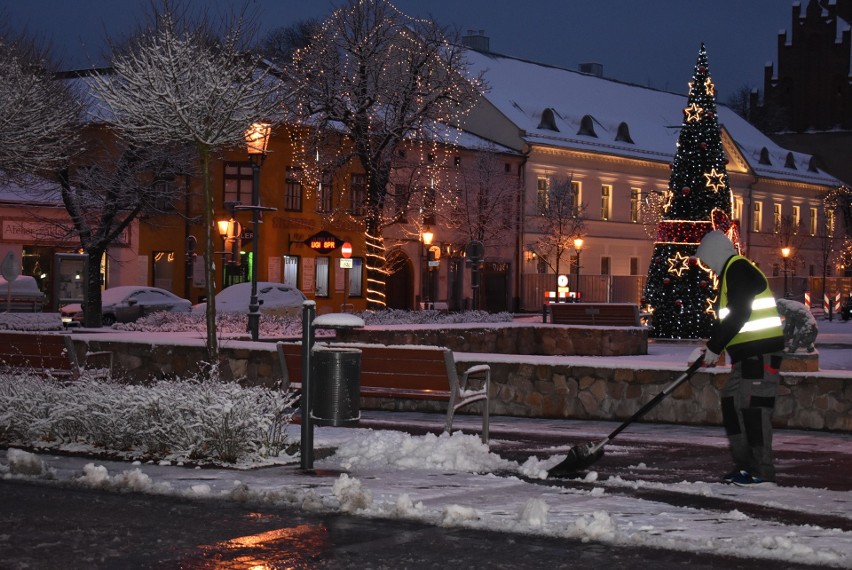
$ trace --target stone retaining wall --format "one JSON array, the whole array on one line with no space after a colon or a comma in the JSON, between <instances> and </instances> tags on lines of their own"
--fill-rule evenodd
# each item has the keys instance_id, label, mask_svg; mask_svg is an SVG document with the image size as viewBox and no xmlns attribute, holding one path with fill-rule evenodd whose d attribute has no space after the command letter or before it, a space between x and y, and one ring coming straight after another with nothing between
<instances>
[{"instance_id":1,"label":"stone retaining wall","mask_svg":"<svg viewBox=\"0 0 852 570\"><path fill-rule=\"evenodd\" d=\"M431 327L409 327L402 325L343 330L337 331L337 339L344 342L376 343L389 345L412 344L445 346L456 352L545 355L610 356L643 355L648 354L648 329L644 327L608 327L537 324L506 323L499 326L479 324L439 325Z\"/></svg>"},{"instance_id":2,"label":"stone retaining wall","mask_svg":"<svg viewBox=\"0 0 852 570\"><path fill-rule=\"evenodd\" d=\"M486 363L492 367L491 414L530 417L593 419L624 421L672 382L683 370L640 369L543 364L521 358L516 362L490 361L486 358L456 362L459 372L475 364ZM779 427L847 431L852 431L852 375L847 372L785 372L782 377L774 424ZM153 377L186 377L204 371L206 354L202 341L196 346L159 344L135 341L74 339L79 353L82 358L86 351L113 350L116 374L132 381L145 381ZM670 395L646 415L643 420L684 424L721 425L719 392L728 374L723 367L700 372ZM222 379L241 381L249 385L275 386L281 374L274 345L262 345L258 343L232 342L221 346ZM362 399L362 408L422 411L446 411L445 404L418 400L384 400ZM392 344L402 344L401 338Z\"/></svg>"}]
</instances>

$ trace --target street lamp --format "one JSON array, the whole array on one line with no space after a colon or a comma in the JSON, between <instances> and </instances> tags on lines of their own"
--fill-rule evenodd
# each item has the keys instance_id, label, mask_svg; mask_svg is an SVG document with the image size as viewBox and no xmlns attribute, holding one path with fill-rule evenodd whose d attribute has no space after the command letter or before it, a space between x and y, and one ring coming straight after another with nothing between
<instances>
[{"instance_id":1,"label":"street lamp","mask_svg":"<svg viewBox=\"0 0 852 570\"><path fill-rule=\"evenodd\" d=\"M224 250L222 254L225 260L225 286L232 284L232 280L234 276L234 269L239 263L240 238L242 231L241 224L232 217L229 219L216 221L217 225L218 231L224 242Z\"/></svg>"},{"instance_id":2,"label":"street lamp","mask_svg":"<svg viewBox=\"0 0 852 570\"><path fill-rule=\"evenodd\" d=\"M421 280L421 287L424 299L424 309L428 308L430 301L430 291L431 277L429 265L429 251L434 239L434 234L427 225L421 233L421 239L423 246L424 255L426 262L426 270L424 273L424 278ZM425 282L425 287L422 286Z\"/></svg>"},{"instance_id":3,"label":"street lamp","mask_svg":"<svg viewBox=\"0 0 852 570\"><path fill-rule=\"evenodd\" d=\"M578 237L573 240L573 244L576 252L577 257L576 262L576 281L575 300L579 302L580 288L580 256L583 246L584 241L582 238Z\"/></svg>"},{"instance_id":4,"label":"street lamp","mask_svg":"<svg viewBox=\"0 0 852 570\"><path fill-rule=\"evenodd\" d=\"M788 259L791 251L790 248L785 246L781 250L783 261L784 283L784 297L789 299L788 280Z\"/></svg>"},{"instance_id":5,"label":"street lamp","mask_svg":"<svg viewBox=\"0 0 852 570\"><path fill-rule=\"evenodd\" d=\"M248 318L248 330L253 341L257 341L259 337L259 304L257 296L257 272L259 261L259 215L261 210L268 209L259 206L259 192L260 168L266 156L267 148L272 126L268 123L258 122L251 125L245 134L247 150L252 166L253 177L252 182L252 198L251 207L242 209L251 209L253 226L252 243L251 290Z\"/></svg>"}]
</instances>

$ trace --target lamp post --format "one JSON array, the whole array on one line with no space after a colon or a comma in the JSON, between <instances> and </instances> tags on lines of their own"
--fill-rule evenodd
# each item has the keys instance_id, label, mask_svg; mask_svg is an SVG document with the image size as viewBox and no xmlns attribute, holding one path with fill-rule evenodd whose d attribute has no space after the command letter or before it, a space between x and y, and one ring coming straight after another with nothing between
<instances>
[{"instance_id":1,"label":"lamp post","mask_svg":"<svg viewBox=\"0 0 852 570\"><path fill-rule=\"evenodd\" d=\"M230 219L216 221L217 225L218 231L224 242L224 251L221 252L225 261L225 287L229 286L233 278L234 269L239 263L240 237L242 230L240 223L235 220L232 215Z\"/></svg>"},{"instance_id":2,"label":"lamp post","mask_svg":"<svg viewBox=\"0 0 852 570\"><path fill-rule=\"evenodd\" d=\"M583 246L584 240L579 237L573 240L573 244L576 252L577 257L576 262L576 273L575 296L575 300L579 302L580 288L580 256Z\"/></svg>"},{"instance_id":3,"label":"lamp post","mask_svg":"<svg viewBox=\"0 0 852 570\"><path fill-rule=\"evenodd\" d=\"M421 286L425 283L425 287L422 287L424 299L424 309L428 308L430 301L430 290L431 278L429 265L429 250L433 242L434 234L427 226L421 233L421 240L423 244L423 248L426 265L426 270L424 273L424 279L421 280Z\"/></svg>"},{"instance_id":4,"label":"lamp post","mask_svg":"<svg viewBox=\"0 0 852 570\"><path fill-rule=\"evenodd\" d=\"M272 126L268 123L253 123L246 132L245 137L248 155L252 165L252 201L251 205L253 229L252 238L251 292L249 301L248 330L253 341L257 341L259 337L259 304L257 296L257 273L259 258L259 212L264 209L259 206L259 194L260 168L265 158Z\"/></svg>"},{"instance_id":5,"label":"lamp post","mask_svg":"<svg viewBox=\"0 0 852 570\"><path fill-rule=\"evenodd\" d=\"M784 298L789 298L788 281L788 259L791 251L790 248L785 246L781 250L783 261L784 283Z\"/></svg>"}]
</instances>

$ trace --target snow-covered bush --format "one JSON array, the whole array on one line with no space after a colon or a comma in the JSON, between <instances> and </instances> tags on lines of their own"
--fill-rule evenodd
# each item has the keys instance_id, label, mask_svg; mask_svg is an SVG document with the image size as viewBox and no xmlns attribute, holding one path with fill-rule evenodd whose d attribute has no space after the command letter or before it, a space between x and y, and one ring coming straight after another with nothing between
<instances>
[{"instance_id":1,"label":"snow-covered bush","mask_svg":"<svg viewBox=\"0 0 852 570\"><path fill-rule=\"evenodd\" d=\"M368 325L434 324L511 322L514 316L508 312L492 313L477 310L453 313L433 310L419 311L410 311L390 309L381 311L367 311L356 314ZM131 331L188 332L203 332L206 326L204 314L160 312L139 319L131 323L115 323L113 329ZM302 332L301 316L293 317L263 314L260 320L260 335L267 338L296 338L301 336ZM239 313L222 313L217 315L217 330L220 335L246 335L247 315ZM325 331L317 331L319 337Z\"/></svg>"},{"instance_id":2,"label":"snow-covered bush","mask_svg":"<svg viewBox=\"0 0 852 570\"><path fill-rule=\"evenodd\" d=\"M34 374L4 374L0 375L0 445L58 448L83 445L153 459L189 460L228 463L280 455L290 444L286 429L295 411L297 395L259 387L244 388L235 383L198 380L161 381L147 386L123 384L84 376L79 381L63 383Z\"/></svg>"}]
</instances>

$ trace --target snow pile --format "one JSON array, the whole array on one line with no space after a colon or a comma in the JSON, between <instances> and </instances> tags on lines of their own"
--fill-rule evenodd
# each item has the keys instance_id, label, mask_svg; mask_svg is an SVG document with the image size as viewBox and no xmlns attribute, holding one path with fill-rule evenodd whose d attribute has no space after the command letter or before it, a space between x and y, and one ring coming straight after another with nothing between
<instances>
[{"instance_id":1,"label":"snow pile","mask_svg":"<svg viewBox=\"0 0 852 570\"><path fill-rule=\"evenodd\" d=\"M259 387L243 388L239 384L214 381L160 381L150 385L126 385L85 376L74 383L58 383L37 375L0 373L0 444L62 449L86 447L91 451L123 452L123 456L186 461L233 463L279 457L291 443L287 431L295 410L297 395Z\"/></svg>"},{"instance_id":2,"label":"snow pile","mask_svg":"<svg viewBox=\"0 0 852 570\"><path fill-rule=\"evenodd\" d=\"M33 476L41 476L47 473L46 466L40 457L28 452L13 448L9 448L6 454L8 465L7 469L10 475Z\"/></svg>"},{"instance_id":3,"label":"snow pile","mask_svg":"<svg viewBox=\"0 0 852 570\"><path fill-rule=\"evenodd\" d=\"M391 467L397 469L420 469L448 471L478 472L482 473L499 471L514 472L518 470L517 464L490 452L487 445L483 444L478 436L464 434L457 432L450 434L415 436L402 432L365 430L340 446L334 457L347 470L360 467Z\"/></svg>"}]
</instances>

